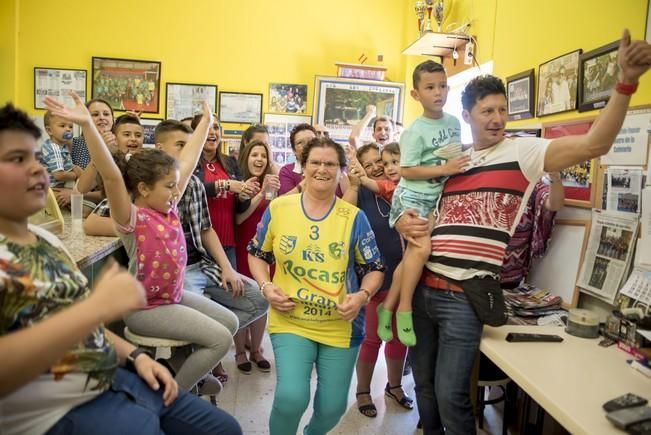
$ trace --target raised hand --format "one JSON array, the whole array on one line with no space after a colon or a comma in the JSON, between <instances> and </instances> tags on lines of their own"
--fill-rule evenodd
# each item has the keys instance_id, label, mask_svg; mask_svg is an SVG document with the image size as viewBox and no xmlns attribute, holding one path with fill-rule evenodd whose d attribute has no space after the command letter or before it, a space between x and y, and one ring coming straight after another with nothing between
<instances>
[{"instance_id":1,"label":"raised hand","mask_svg":"<svg viewBox=\"0 0 651 435\"><path fill-rule=\"evenodd\" d=\"M77 124L82 125L93 122L90 114L84 103L78 95L73 91L71 91L70 95L75 103L74 107L70 108L67 108L61 103L49 96L45 96L44 103L47 109L54 115L73 122Z\"/></svg>"},{"instance_id":2,"label":"raised hand","mask_svg":"<svg viewBox=\"0 0 651 435\"><path fill-rule=\"evenodd\" d=\"M643 75L648 70L651 65L651 46L646 41L638 40L632 41L628 29L625 29L619 44L618 55L618 63L620 70L620 75L619 80L625 83L633 84L638 82L639 77Z\"/></svg>"}]
</instances>

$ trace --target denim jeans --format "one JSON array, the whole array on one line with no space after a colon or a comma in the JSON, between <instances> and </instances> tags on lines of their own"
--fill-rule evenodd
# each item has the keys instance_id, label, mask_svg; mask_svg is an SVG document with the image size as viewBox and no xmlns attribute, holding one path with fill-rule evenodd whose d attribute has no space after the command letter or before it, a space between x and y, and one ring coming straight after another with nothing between
<instances>
[{"instance_id":1,"label":"denim jeans","mask_svg":"<svg viewBox=\"0 0 651 435\"><path fill-rule=\"evenodd\" d=\"M124 435L194 434L199 435L241 435L242 431L237 421L229 414L194 395L181 391L175 401L168 407L164 407L161 391L154 391L134 373L124 369L118 369L114 376L111 388L94 399L71 410L50 429L46 435L82 435L86 434L103 435L119 434Z\"/></svg>"},{"instance_id":2,"label":"denim jeans","mask_svg":"<svg viewBox=\"0 0 651 435\"><path fill-rule=\"evenodd\" d=\"M184 291L200 294L208 294L212 300L232 311L239 320L239 329L244 328L267 313L269 305L263 296L256 282L248 277L242 275L241 277L244 283L244 295L237 297L233 297L232 291L216 286L201 270L198 262L187 267L184 280Z\"/></svg>"},{"instance_id":3,"label":"denim jeans","mask_svg":"<svg viewBox=\"0 0 651 435\"><path fill-rule=\"evenodd\" d=\"M419 412L425 435L443 434L450 435L472 435L476 433L474 414L470 398L470 376L479 347L482 331L482 327L463 293L433 289L420 284L416 289L413 301L413 322L418 344L410 349L410 355Z\"/></svg>"}]
</instances>

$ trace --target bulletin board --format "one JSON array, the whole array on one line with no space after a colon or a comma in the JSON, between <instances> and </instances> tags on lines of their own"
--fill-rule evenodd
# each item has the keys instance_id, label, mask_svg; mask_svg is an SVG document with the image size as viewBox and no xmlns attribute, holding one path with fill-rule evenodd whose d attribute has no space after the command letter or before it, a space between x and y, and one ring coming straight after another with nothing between
<instances>
[{"instance_id":1,"label":"bulletin board","mask_svg":"<svg viewBox=\"0 0 651 435\"><path fill-rule=\"evenodd\" d=\"M527 281L541 289L546 289L557 295L561 296L563 308L573 308L577 306L579 295L579 290L576 284L586 249L590 231L590 220L569 220L557 219L551 238L548 250L542 258L534 259L531 268Z\"/></svg>"}]
</instances>

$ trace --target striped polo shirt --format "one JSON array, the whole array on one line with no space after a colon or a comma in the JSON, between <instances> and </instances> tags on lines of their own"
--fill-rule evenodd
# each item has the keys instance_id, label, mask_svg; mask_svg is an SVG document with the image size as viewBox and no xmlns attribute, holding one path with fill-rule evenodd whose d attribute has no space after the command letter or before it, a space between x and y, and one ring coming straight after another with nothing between
<instances>
[{"instance_id":1,"label":"striped polo shirt","mask_svg":"<svg viewBox=\"0 0 651 435\"><path fill-rule=\"evenodd\" d=\"M445 184L440 202L439 217L431 238L431 253L426 267L433 272L455 280L464 280L472 278L489 276L499 279L507 245L519 221L534 187L544 172L544 157L550 140L537 138L515 138L506 139L494 146L480 151L469 150L473 167L465 172L451 177Z\"/></svg>"}]
</instances>

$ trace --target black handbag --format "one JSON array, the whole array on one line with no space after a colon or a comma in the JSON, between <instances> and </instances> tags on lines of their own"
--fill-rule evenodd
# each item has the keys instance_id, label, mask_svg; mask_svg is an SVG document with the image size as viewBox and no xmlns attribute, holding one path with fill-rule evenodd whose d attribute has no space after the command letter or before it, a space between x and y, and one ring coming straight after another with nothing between
<instances>
[{"instance_id":1,"label":"black handbag","mask_svg":"<svg viewBox=\"0 0 651 435\"><path fill-rule=\"evenodd\" d=\"M480 322L487 325L494 326L500 326L506 324L507 320L506 310L503 292L499 281L493 278L486 277L484 278L474 278L457 282L463 289L467 299Z\"/></svg>"}]
</instances>

